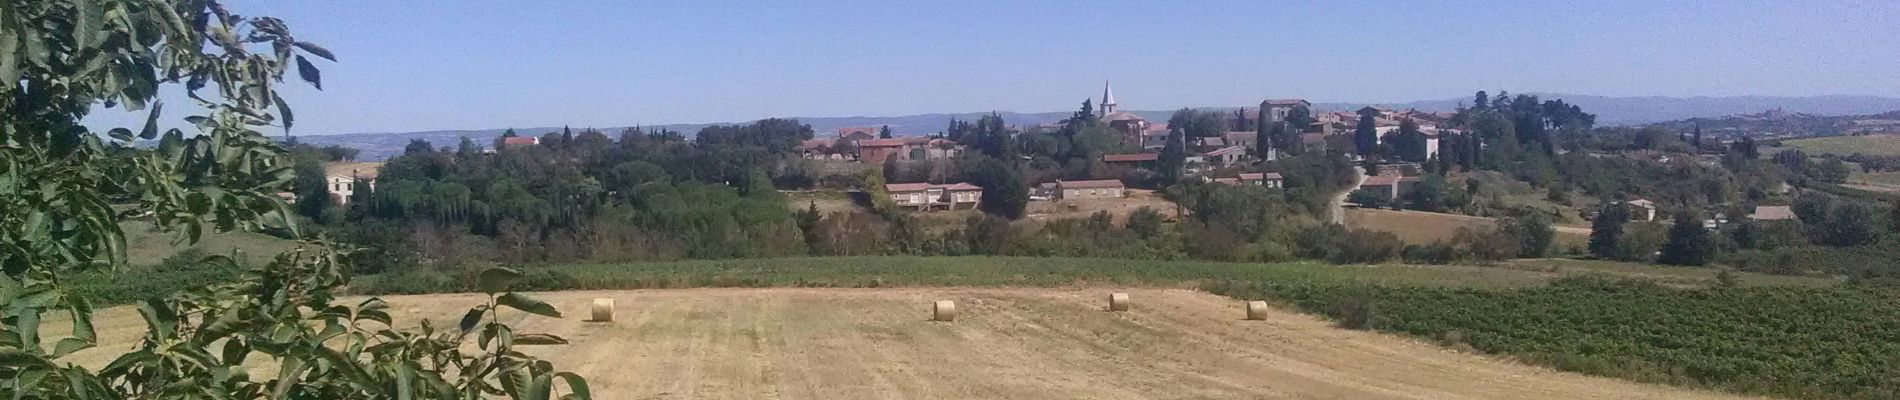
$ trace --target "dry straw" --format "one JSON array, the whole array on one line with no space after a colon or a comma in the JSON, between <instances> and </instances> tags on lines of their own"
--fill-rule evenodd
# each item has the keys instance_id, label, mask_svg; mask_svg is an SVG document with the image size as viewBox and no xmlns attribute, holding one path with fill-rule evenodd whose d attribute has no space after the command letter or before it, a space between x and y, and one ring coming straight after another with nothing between
<instances>
[{"instance_id":1,"label":"dry straw","mask_svg":"<svg viewBox=\"0 0 1900 400\"><path fill-rule=\"evenodd\" d=\"M615 301L610 298L597 298L593 300L591 310L591 322L609 322L613 320Z\"/></svg>"},{"instance_id":2,"label":"dry straw","mask_svg":"<svg viewBox=\"0 0 1900 400\"><path fill-rule=\"evenodd\" d=\"M946 300L939 300L934 303L933 310L933 320L938 321L954 321L957 315L957 311L954 301Z\"/></svg>"},{"instance_id":3,"label":"dry straw","mask_svg":"<svg viewBox=\"0 0 1900 400\"><path fill-rule=\"evenodd\" d=\"M1125 293L1112 293L1109 297L1109 305L1108 307L1110 311L1125 311L1129 310L1130 304L1129 294Z\"/></svg>"},{"instance_id":4,"label":"dry straw","mask_svg":"<svg viewBox=\"0 0 1900 400\"><path fill-rule=\"evenodd\" d=\"M1267 317L1269 305L1264 301L1248 301L1245 310L1247 320L1265 320Z\"/></svg>"}]
</instances>

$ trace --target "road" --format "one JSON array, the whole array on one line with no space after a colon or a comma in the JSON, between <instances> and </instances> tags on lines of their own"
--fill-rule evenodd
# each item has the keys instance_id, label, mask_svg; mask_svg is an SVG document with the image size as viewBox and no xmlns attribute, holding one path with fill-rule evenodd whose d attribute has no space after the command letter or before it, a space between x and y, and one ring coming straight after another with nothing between
<instances>
[{"instance_id":1,"label":"road","mask_svg":"<svg viewBox=\"0 0 1900 400\"><path fill-rule=\"evenodd\" d=\"M1351 193L1359 187L1363 183L1366 178L1363 167L1353 166L1355 179L1354 183L1340 192L1332 198L1330 209L1330 222L1334 224L1345 225L1344 204Z\"/></svg>"}]
</instances>

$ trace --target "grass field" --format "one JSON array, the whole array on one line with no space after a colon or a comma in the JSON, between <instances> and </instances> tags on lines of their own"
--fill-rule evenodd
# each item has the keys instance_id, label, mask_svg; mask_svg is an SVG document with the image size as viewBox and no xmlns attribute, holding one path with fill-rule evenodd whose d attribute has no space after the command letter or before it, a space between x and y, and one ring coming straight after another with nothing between
<instances>
[{"instance_id":1,"label":"grass field","mask_svg":"<svg viewBox=\"0 0 1900 400\"><path fill-rule=\"evenodd\" d=\"M126 238L128 264L138 267L155 265L165 258L173 255L186 248L177 244L177 237L174 233L158 231L148 222L125 222L120 224ZM295 247L295 242L257 233L234 232L230 233L207 233L195 247L207 254L228 255L234 250L241 251L257 260L264 260Z\"/></svg>"},{"instance_id":2,"label":"grass field","mask_svg":"<svg viewBox=\"0 0 1900 400\"><path fill-rule=\"evenodd\" d=\"M1867 135L1863 136L1836 136L1799 139L1782 141L1785 146L1796 148L1810 155L1831 154L1841 155L1856 154L1881 155L1900 155L1900 136L1894 135Z\"/></svg>"},{"instance_id":3,"label":"grass field","mask_svg":"<svg viewBox=\"0 0 1900 400\"><path fill-rule=\"evenodd\" d=\"M709 289L559 292L537 295L567 314L563 320L503 314L519 332L560 334L571 344L517 348L587 377L596 397L608 399L1469 399L1732 399L1736 396L1560 372L1452 350L1395 336L1336 328L1329 320L1273 309L1265 321L1244 321L1238 300L1197 291L1169 289L1096 289L967 288L843 289ZM423 317L438 326L453 326L466 308L481 301L476 295L420 295L387 297L398 325L413 326ZM70 361L97 368L141 333L138 314L124 307L104 311L97 322L107 346L75 354ZM596 297L614 298L618 306L614 322L581 322L588 303ZM955 322L928 322L928 303L941 299L956 300L961 314ZM1125 312L1104 312L1102 302L1111 290L1129 293L1134 307ZM261 375L276 371L263 357L254 357L245 367Z\"/></svg>"},{"instance_id":4,"label":"grass field","mask_svg":"<svg viewBox=\"0 0 1900 400\"><path fill-rule=\"evenodd\" d=\"M1362 208L1347 208L1346 213L1346 226L1394 233L1403 241L1409 244L1426 244L1438 241L1449 241L1453 239L1458 228L1465 227L1476 229L1494 229L1497 220L1491 218L1454 214ZM1553 251L1587 245L1589 228L1555 225L1557 233Z\"/></svg>"}]
</instances>

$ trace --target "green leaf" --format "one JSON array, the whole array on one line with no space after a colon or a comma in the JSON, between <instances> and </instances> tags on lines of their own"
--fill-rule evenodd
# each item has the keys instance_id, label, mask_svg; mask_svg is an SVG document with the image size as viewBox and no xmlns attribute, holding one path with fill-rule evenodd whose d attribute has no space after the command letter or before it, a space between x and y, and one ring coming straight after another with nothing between
<instances>
[{"instance_id":1,"label":"green leaf","mask_svg":"<svg viewBox=\"0 0 1900 400\"><path fill-rule=\"evenodd\" d=\"M519 310L539 315L558 318L562 315L556 308L549 304L526 296L518 293L509 292L503 295L497 299L498 304L510 307Z\"/></svg>"},{"instance_id":2,"label":"green leaf","mask_svg":"<svg viewBox=\"0 0 1900 400\"><path fill-rule=\"evenodd\" d=\"M566 339L552 334L522 334L515 336L515 344L522 345L564 345L569 343Z\"/></svg>"},{"instance_id":3,"label":"green leaf","mask_svg":"<svg viewBox=\"0 0 1900 400\"><path fill-rule=\"evenodd\" d=\"M97 340L96 333L92 320L92 312L90 301L83 297L77 296L71 296L68 301L68 309L71 314L72 322L72 333L74 336L92 343Z\"/></svg>"},{"instance_id":4,"label":"green leaf","mask_svg":"<svg viewBox=\"0 0 1900 400\"><path fill-rule=\"evenodd\" d=\"M478 278L478 288L485 293L492 294L506 291L513 282L523 274L519 271L514 269L499 267L492 267L482 271Z\"/></svg>"},{"instance_id":5,"label":"green leaf","mask_svg":"<svg viewBox=\"0 0 1900 400\"><path fill-rule=\"evenodd\" d=\"M460 322L459 326L462 333L466 334L475 328L487 310L487 305L482 305L470 309Z\"/></svg>"},{"instance_id":6,"label":"green leaf","mask_svg":"<svg viewBox=\"0 0 1900 400\"><path fill-rule=\"evenodd\" d=\"M411 362L404 362L397 365L396 371L397 385L397 395L399 400L409 400L413 399L414 389L414 382L416 378L416 368Z\"/></svg>"},{"instance_id":7,"label":"green leaf","mask_svg":"<svg viewBox=\"0 0 1900 400\"><path fill-rule=\"evenodd\" d=\"M0 348L0 367L5 367L9 369L48 368L54 368L54 364L47 360L37 355L16 349L4 348Z\"/></svg>"},{"instance_id":8,"label":"green leaf","mask_svg":"<svg viewBox=\"0 0 1900 400\"><path fill-rule=\"evenodd\" d=\"M80 350L93 347L93 343L86 340L73 337L67 337L59 340L55 345L54 350L50 357L56 359Z\"/></svg>"},{"instance_id":9,"label":"green leaf","mask_svg":"<svg viewBox=\"0 0 1900 400\"><path fill-rule=\"evenodd\" d=\"M294 122L294 117L292 111L287 103L276 92L272 92L272 96L281 116L283 126L287 132L292 126Z\"/></svg>"},{"instance_id":10,"label":"green leaf","mask_svg":"<svg viewBox=\"0 0 1900 400\"><path fill-rule=\"evenodd\" d=\"M116 140L127 142L134 140L133 132L126 128L119 127L117 128L113 128L108 131L108 136Z\"/></svg>"},{"instance_id":11,"label":"green leaf","mask_svg":"<svg viewBox=\"0 0 1900 400\"><path fill-rule=\"evenodd\" d=\"M301 78L315 86L318 90L322 90L320 70L299 54L295 57L298 67L298 71Z\"/></svg>"},{"instance_id":12,"label":"green leaf","mask_svg":"<svg viewBox=\"0 0 1900 400\"><path fill-rule=\"evenodd\" d=\"M548 400L551 395L552 383L552 374L543 374L535 377L524 391L525 399L530 400Z\"/></svg>"},{"instance_id":13,"label":"green leaf","mask_svg":"<svg viewBox=\"0 0 1900 400\"><path fill-rule=\"evenodd\" d=\"M163 104L162 102L154 102L152 108L149 113L145 123L139 135L140 139L150 140L158 136L159 131L157 123Z\"/></svg>"},{"instance_id":14,"label":"green leaf","mask_svg":"<svg viewBox=\"0 0 1900 400\"><path fill-rule=\"evenodd\" d=\"M591 400L591 391L585 378L570 372L561 372L554 375L564 380L567 384L571 393L562 397L562 400Z\"/></svg>"},{"instance_id":15,"label":"green leaf","mask_svg":"<svg viewBox=\"0 0 1900 400\"><path fill-rule=\"evenodd\" d=\"M280 372L272 392L272 399L287 399L289 391L301 381L301 376L308 367L302 357L283 357L280 367Z\"/></svg>"},{"instance_id":16,"label":"green leaf","mask_svg":"<svg viewBox=\"0 0 1900 400\"><path fill-rule=\"evenodd\" d=\"M311 54L324 58L333 62L337 61L334 55L329 50L312 43L299 41L294 43L295 46Z\"/></svg>"}]
</instances>

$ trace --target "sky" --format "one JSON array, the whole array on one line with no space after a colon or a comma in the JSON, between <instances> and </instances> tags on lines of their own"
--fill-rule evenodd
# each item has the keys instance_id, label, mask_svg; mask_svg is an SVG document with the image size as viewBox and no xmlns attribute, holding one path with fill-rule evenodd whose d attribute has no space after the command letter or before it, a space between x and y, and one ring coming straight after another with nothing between
<instances>
[{"instance_id":1,"label":"sky","mask_svg":"<svg viewBox=\"0 0 1900 400\"><path fill-rule=\"evenodd\" d=\"M1631 96L1900 95L1900 2L1890 1L1299 1L1014 1L920 2L906 1L266 1L226 0L233 13L281 17L298 39L317 43L337 54L338 62L321 61L323 90L295 84L283 92L298 117L293 132L302 135L571 125L575 127L742 121L768 117L887 116L943 112L1073 110L1112 81L1120 109L1146 110L1254 104L1265 98L1303 98L1318 102L1397 102L1465 97L1478 90ZM136 125L138 116L103 109L87 121L94 127ZM175 110L188 103L174 91L166 95ZM167 111L166 120L180 120L188 111Z\"/></svg>"}]
</instances>

